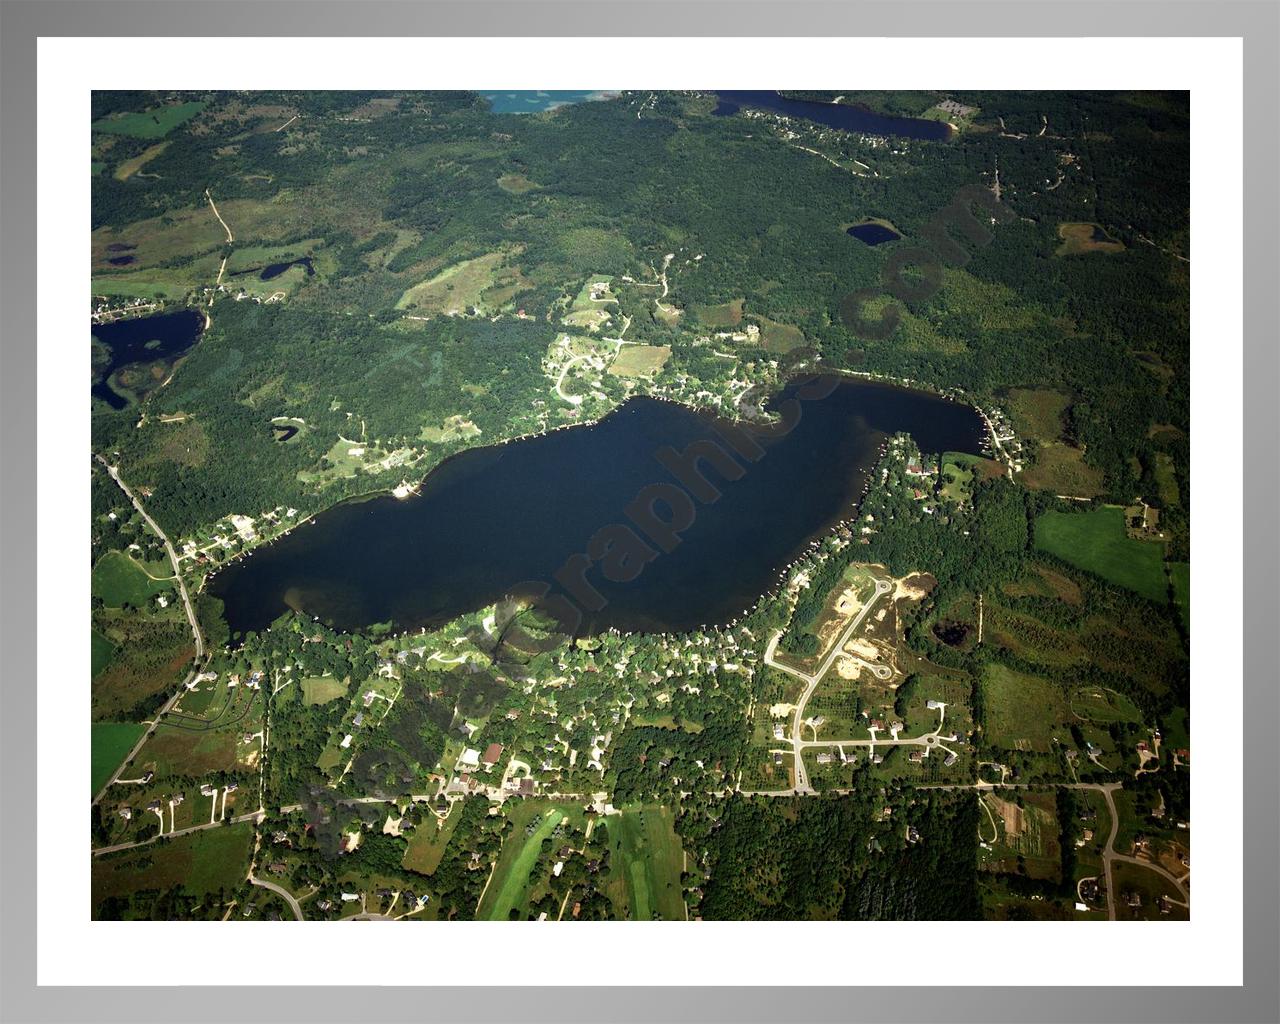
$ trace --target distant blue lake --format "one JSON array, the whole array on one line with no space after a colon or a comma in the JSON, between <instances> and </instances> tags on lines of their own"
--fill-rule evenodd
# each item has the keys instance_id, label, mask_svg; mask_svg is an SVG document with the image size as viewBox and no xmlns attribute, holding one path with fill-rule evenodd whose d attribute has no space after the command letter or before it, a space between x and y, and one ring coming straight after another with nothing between
<instances>
[{"instance_id":1,"label":"distant blue lake","mask_svg":"<svg viewBox=\"0 0 1280 1024\"><path fill-rule=\"evenodd\" d=\"M527 90L523 91L503 91L481 92L481 96L489 101L492 113L531 113L549 110L565 105L613 98L618 93L605 90Z\"/></svg>"},{"instance_id":2,"label":"distant blue lake","mask_svg":"<svg viewBox=\"0 0 1280 1024\"><path fill-rule=\"evenodd\" d=\"M945 141L950 137L950 129L946 123L924 119L881 115L862 107L844 104L826 103L785 98L775 91L716 91L719 104L714 113L720 117L737 113L744 106L771 111L788 116L802 118L831 127L881 136L898 136L924 140Z\"/></svg>"}]
</instances>

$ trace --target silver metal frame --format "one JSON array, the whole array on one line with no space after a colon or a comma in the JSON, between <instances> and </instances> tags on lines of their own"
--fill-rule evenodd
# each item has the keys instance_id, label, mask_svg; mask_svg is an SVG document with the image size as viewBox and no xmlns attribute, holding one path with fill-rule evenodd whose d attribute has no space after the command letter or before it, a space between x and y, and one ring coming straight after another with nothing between
<instances>
[{"instance_id":1,"label":"silver metal frame","mask_svg":"<svg viewBox=\"0 0 1280 1024\"><path fill-rule=\"evenodd\" d=\"M1244 836L1244 983L1243 987L1003 988L939 988L920 1000L889 988L615 988L600 992L514 988L431 987L412 1001L379 999L374 988L188 988L180 1002L186 1020L451 1020L489 1021L802 1020L987 1021L1079 1020L1141 1022L1280 1021L1277 776L1273 749L1280 716L1276 668L1278 466L1280 360L1275 286L1280 279L1276 99L1280 94L1280 8L1273 0L1061 2L773 2L614 2L406 2L402 0L207 0L197 3L114 0L51 2L0 0L0 260L0 448L2 467L0 661L0 789L5 827L0 828L0 1020L171 1021L177 1014L173 1000L154 1001L146 988L56 988L35 986L35 689L35 457L36 39L42 36L174 36L207 34L269 36L655 35L684 36L1082 36L1081 26L1105 36L1243 37L1245 69L1245 442L1244 531L1244 570ZM1087 979L1087 939L1078 974Z\"/></svg>"}]
</instances>

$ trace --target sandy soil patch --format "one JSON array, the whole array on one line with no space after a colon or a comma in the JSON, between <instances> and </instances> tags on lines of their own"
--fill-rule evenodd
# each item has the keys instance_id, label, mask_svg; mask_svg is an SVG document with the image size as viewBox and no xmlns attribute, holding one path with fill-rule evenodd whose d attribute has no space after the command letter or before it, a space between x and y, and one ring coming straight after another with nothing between
<instances>
[{"instance_id":1,"label":"sandy soil patch","mask_svg":"<svg viewBox=\"0 0 1280 1024\"><path fill-rule=\"evenodd\" d=\"M845 650L869 661L873 661L880 657L881 652L873 643L861 638L857 638L852 640L845 645Z\"/></svg>"},{"instance_id":2,"label":"sandy soil patch","mask_svg":"<svg viewBox=\"0 0 1280 1024\"><path fill-rule=\"evenodd\" d=\"M852 659L841 657L836 664L836 671L840 678L848 680L855 680L859 677L861 670L860 664Z\"/></svg>"},{"instance_id":3,"label":"sandy soil patch","mask_svg":"<svg viewBox=\"0 0 1280 1024\"><path fill-rule=\"evenodd\" d=\"M895 601L902 599L915 600L921 600L930 593L936 582L930 574L916 573L895 581L893 597Z\"/></svg>"}]
</instances>

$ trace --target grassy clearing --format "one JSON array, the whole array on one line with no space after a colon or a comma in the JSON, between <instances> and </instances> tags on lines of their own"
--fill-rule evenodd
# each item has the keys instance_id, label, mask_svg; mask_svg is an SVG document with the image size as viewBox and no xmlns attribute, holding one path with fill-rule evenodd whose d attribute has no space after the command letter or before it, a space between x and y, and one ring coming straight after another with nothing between
<instances>
[{"instance_id":1,"label":"grassy clearing","mask_svg":"<svg viewBox=\"0 0 1280 1024\"><path fill-rule=\"evenodd\" d=\"M1035 522L1035 544L1037 549L1046 551L1074 565L1158 603L1165 603L1167 594L1162 544L1129 538L1126 533L1123 512L1119 507L1106 506L1085 513L1045 512Z\"/></svg>"},{"instance_id":2,"label":"grassy clearing","mask_svg":"<svg viewBox=\"0 0 1280 1024\"><path fill-rule=\"evenodd\" d=\"M1155 458L1154 473L1161 502L1167 507L1173 507L1179 505L1181 500L1180 491L1172 458L1168 453L1156 453Z\"/></svg>"},{"instance_id":3,"label":"grassy clearing","mask_svg":"<svg viewBox=\"0 0 1280 1024\"><path fill-rule=\"evenodd\" d=\"M161 154L168 146L168 142L161 142L148 148L136 157L122 162L113 173L113 177L119 181L125 181L137 172L150 161Z\"/></svg>"},{"instance_id":4,"label":"grassy clearing","mask_svg":"<svg viewBox=\"0 0 1280 1024\"><path fill-rule=\"evenodd\" d=\"M1072 580L1061 572L1044 565L1032 564L1027 572L1015 580L1002 583L1002 590L1011 597L1025 597L1030 596L1054 598L1076 607L1082 603L1083 597L1080 587Z\"/></svg>"},{"instance_id":5,"label":"grassy clearing","mask_svg":"<svg viewBox=\"0 0 1280 1024\"><path fill-rule=\"evenodd\" d=\"M646 806L625 810L623 814L608 820L608 833L611 852L611 873L623 872L633 920L684 920L685 912L680 877L683 867L683 848L674 830L673 812L667 807Z\"/></svg>"},{"instance_id":6,"label":"grassy clearing","mask_svg":"<svg viewBox=\"0 0 1280 1024\"><path fill-rule=\"evenodd\" d=\"M150 598L173 590L169 582L153 580L123 552L109 551L103 555L93 569L91 580L91 593L110 607L122 607L127 604L139 608L146 606Z\"/></svg>"},{"instance_id":7,"label":"grassy clearing","mask_svg":"<svg viewBox=\"0 0 1280 1024\"><path fill-rule=\"evenodd\" d=\"M507 257L501 250L453 264L431 278L407 289L396 304L397 309L412 309L429 313L461 313L473 307L483 307L482 295L495 283L495 276Z\"/></svg>"},{"instance_id":8,"label":"grassy clearing","mask_svg":"<svg viewBox=\"0 0 1280 1024\"><path fill-rule=\"evenodd\" d=\"M1089 465L1084 461L1084 451L1066 443L1056 442L1043 445L1034 451L1034 462L1020 474L1022 482L1029 488L1075 497L1090 499L1105 492L1104 475L1100 469Z\"/></svg>"},{"instance_id":9,"label":"grassy clearing","mask_svg":"<svg viewBox=\"0 0 1280 1024\"><path fill-rule=\"evenodd\" d=\"M805 344L805 337L803 333L798 327L773 321L761 316L755 317L760 323L763 347L769 352L778 353L786 353Z\"/></svg>"},{"instance_id":10,"label":"grassy clearing","mask_svg":"<svg viewBox=\"0 0 1280 1024\"><path fill-rule=\"evenodd\" d=\"M205 830L124 853L95 858L92 867L92 895L95 919L99 916L102 901L109 897L126 897L143 890L169 889L178 886L198 896L236 888L246 876L253 836L253 824L246 822L236 825Z\"/></svg>"},{"instance_id":11,"label":"grassy clearing","mask_svg":"<svg viewBox=\"0 0 1280 1024\"><path fill-rule=\"evenodd\" d=\"M1058 235L1063 240L1057 251L1057 255L1062 256L1092 253L1092 252L1111 253L1124 251L1125 247L1122 243L1114 239L1098 224L1091 222L1064 222L1058 226Z\"/></svg>"},{"instance_id":12,"label":"grassy clearing","mask_svg":"<svg viewBox=\"0 0 1280 1024\"><path fill-rule=\"evenodd\" d=\"M1070 696L1070 709L1076 716L1094 723L1107 725L1113 722L1142 722L1142 714L1129 698L1113 690L1103 687L1091 685L1079 688Z\"/></svg>"},{"instance_id":13,"label":"grassy clearing","mask_svg":"<svg viewBox=\"0 0 1280 1024\"><path fill-rule=\"evenodd\" d=\"M160 726L138 753L137 764L153 765L158 777L179 774L195 775L212 771L229 771L237 768L239 753L259 750L258 742L246 745L240 743L241 727L246 731L254 731L257 727L246 720L235 728L229 727L198 731Z\"/></svg>"},{"instance_id":14,"label":"grassy clearing","mask_svg":"<svg viewBox=\"0 0 1280 1024\"><path fill-rule=\"evenodd\" d=\"M116 648L114 644L95 630L91 630L91 677L95 676L110 663L116 652Z\"/></svg>"},{"instance_id":15,"label":"grassy clearing","mask_svg":"<svg viewBox=\"0 0 1280 1024\"><path fill-rule=\"evenodd\" d=\"M670 346L629 345L624 346L610 365L607 372L611 375L625 377L652 376L659 372L670 357L672 351Z\"/></svg>"},{"instance_id":16,"label":"grassy clearing","mask_svg":"<svg viewBox=\"0 0 1280 1024\"><path fill-rule=\"evenodd\" d=\"M145 139L161 139L175 128L194 117L206 105L202 100L183 103L156 108L142 112L108 116L93 123L93 130L102 133L122 135Z\"/></svg>"},{"instance_id":17,"label":"grassy clearing","mask_svg":"<svg viewBox=\"0 0 1280 1024\"><path fill-rule=\"evenodd\" d=\"M91 726L91 768L92 784L91 793L95 794L106 783L125 756L145 731L145 726L140 724L113 722L94 722Z\"/></svg>"},{"instance_id":18,"label":"grassy clearing","mask_svg":"<svg viewBox=\"0 0 1280 1024\"><path fill-rule=\"evenodd\" d=\"M1087 651L1074 634L1056 629L1032 615L994 605L988 605L986 620L987 640L1003 647L1020 658L1043 665L1061 667L1082 663L1087 660Z\"/></svg>"},{"instance_id":19,"label":"grassy clearing","mask_svg":"<svg viewBox=\"0 0 1280 1024\"><path fill-rule=\"evenodd\" d=\"M496 179L499 187L510 194L521 195L542 187L521 174L507 174Z\"/></svg>"},{"instance_id":20,"label":"grassy clearing","mask_svg":"<svg viewBox=\"0 0 1280 1024\"><path fill-rule=\"evenodd\" d=\"M1044 441L1054 441L1060 438L1063 431L1065 414L1071 403L1071 395L1049 389L1030 389L1018 388L1010 391L1008 396L1012 421L1018 433Z\"/></svg>"},{"instance_id":21,"label":"grassy clearing","mask_svg":"<svg viewBox=\"0 0 1280 1024\"><path fill-rule=\"evenodd\" d=\"M476 915L478 919L505 921L512 910L522 904L529 885L529 876L540 854L543 841L550 838L555 827L566 817L560 810L553 808L545 812L532 834L525 836L522 830L515 832L503 847L493 875ZM518 816L512 817L519 825Z\"/></svg>"},{"instance_id":22,"label":"grassy clearing","mask_svg":"<svg viewBox=\"0 0 1280 1024\"><path fill-rule=\"evenodd\" d=\"M462 815L462 801L452 804L447 818L436 827L432 824L439 819L424 817L423 823L412 833L401 865L408 870L427 876L433 874L442 859L450 839Z\"/></svg>"},{"instance_id":23,"label":"grassy clearing","mask_svg":"<svg viewBox=\"0 0 1280 1024\"><path fill-rule=\"evenodd\" d=\"M345 695L348 691L348 679L339 679L331 677L309 677L301 681L304 706L324 704Z\"/></svg>"},{"instance_id":24,"label":"grassy clearing","mask_svg":"<svg viewBox=\"0 0 1280 1024\"><path fill-rule=\"evenodd\" d=\"M994 662L986 667L980 682L983 698L986 738L995 746L1009 749L1047 751L1071 710L1059 685L1041 677L1018 672Z\"/></svg>"},{"instance_id":25,"label":"grassy clearing","mask_svg":"<svg viewBox=\"0 0 1280 1024\"><path fill-rule=\"evenodd\" d=\"M699 322L708 326L736 327L742 322L745 299L737 298L725 303L716 305L697 305L692 308L692 312Z\"/></svg>"}]
</instances>

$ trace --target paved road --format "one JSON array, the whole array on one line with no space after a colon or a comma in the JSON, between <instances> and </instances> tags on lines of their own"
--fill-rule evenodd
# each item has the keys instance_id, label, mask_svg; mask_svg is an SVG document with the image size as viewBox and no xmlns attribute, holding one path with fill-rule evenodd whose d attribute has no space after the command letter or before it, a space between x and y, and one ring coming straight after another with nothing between
<instances>
[{"instance_id":1,"label":"paved road","mask_svg":"<svg viewBox=\"0 0 1280 1024\"><path fill-rule=\"evenodd\" d=\"M257 878L251 871L248 877L248 881L255 886L262 887L274 892L283 898L289 905L296 919L300 921L305 920L301 908L297 899L285 889L275 883L262 879Z\"/></svg>"},{"instance_id":2,"label":"paved road","mask_svg":"<svg viewBox=\"0 0 1280 1024\"><path fill-rule=\"evenodd\" d=\"M206 654L204 639L187 589L180 570L176 552L167 536L149 515L140 501L119 475L117 467L112 466L100 455L94 455L128 498L143 519L162 541L173 568L175 579L195 641L197 666L190 670L176 691L157 712L145 732L125 757L107 782L94 797L91 806L99 803L127 765L129 765L164 717L172 708L186 690L187 685L199 671L198 663L204 659Z\"/></svg>"},{"instance_id":3,"label":"paved road","mask_svg":"<svg viewBox=\"0 0 1280 1024\"><path fill-rule=\"evenodd\" d=\"M802 733L805 708L821 680L842 653L842 649L867 616L882 595L892 590L892 583L876 578L874 595L847 626L814 673L807 674L777 661L774 654L783 630L777 631L769 642L764 653L765 663L805 682L806 688L797 704L793 719L791 740L793 748L793 760L797 791L811 791L802 755L803 746ZM879 678L886 678L892 671L886 666L875 666L856 658L862 664L867 665Z\"/></svg>"},{"instance_id":4,"label":"paved road","mask_svg":"<svg viewBox=\"0 0 1280 1024\"><path fill-rule=\"evenodd\" d=\"M94 857L124 850L138 848L149 845L160 839L167 840L207 829L221 827L222 821L217 821L210 823L204 823L169 832L162 835L157 834L147 839L134 842L116 844L108 846L93 848L91 852ZM230 818L232 824L248 821L257 821L265 814L262 808Z\"/></svg>"}]
</instances>

